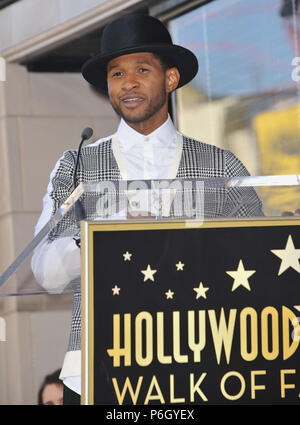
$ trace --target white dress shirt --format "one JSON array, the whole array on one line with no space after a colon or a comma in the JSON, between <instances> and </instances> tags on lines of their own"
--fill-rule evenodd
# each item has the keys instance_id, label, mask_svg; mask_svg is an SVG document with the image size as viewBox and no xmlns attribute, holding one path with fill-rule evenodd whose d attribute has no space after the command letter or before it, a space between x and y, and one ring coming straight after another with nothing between
<instances>
[{"instance_id":1,"label":"white dress shirt","mask_svg":"<svg viewBox=\"0 0 300 425\"><path fill-rule=\"evenodd\" d=\"M144 135L135 131L122 119L118 128L116 135L119 141L119 149L120 155L124 158L125 168L121 163L121 174L124 179L129 180L168 179L171 173L173 175L173 165L176 158L176 149L177 141L175 128L169 116L168 119L158 128L149 135Z\"/></svg>"},{"instance_id":2,"label":"white dress shirt","mask_svg":"<svg viewBox=\"0 0 300 425\"><path fill-rule=\"evenodd\" d=\"M122 118L116 133L108 138L97 140L92 146L112 138L112 149L120 171L122 179L127 180L168 179L174 179L177 173L182 151L182 137L176 130L169 116L167 120L158 128L150 134L146 136L135 131ZM75 279L80 280L80 251L70 236L56 240L49 245L46 240L39 245L32 258L32 269L37 281L48 291L62 292L69 282ZM61 374L64 384L79 394L81 393L81 351L67 351ZM47 192L43 199L43 210L35 229L36 235L52 216L53 202L49 194L53 191L52 180L60 163L60 159L51 174Z\"/></svg>"}]
</instances>

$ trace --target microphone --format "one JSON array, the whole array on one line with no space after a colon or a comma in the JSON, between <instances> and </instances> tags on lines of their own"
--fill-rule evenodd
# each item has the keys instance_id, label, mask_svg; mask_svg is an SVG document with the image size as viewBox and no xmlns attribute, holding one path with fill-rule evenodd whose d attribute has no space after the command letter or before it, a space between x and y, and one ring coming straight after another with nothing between
<instances>
[{"instance_id":1,"label":"microphone","mask_svg":"<svg viewBox=\"0 0 300 425\"><path fill-rule=\"evenodd\" d=\"M77 186L76 181L77 173L80 155L82 146L84 142L92 137L93 133L93 129L89 127L87 127L82 131L81 136L81 141L78 148L75 163L73 175L73 184L74 190ZM74 207L75 207L75 215L77 220L79 221L84 218L84 210L82 204L80 200L77 200Z\"/></svg>"},{"instance_id":2,"label":"microphone","mask_svg":"<svg viewBox=\"0 0 300 425\"><path fill-rule=\"evenodd\" d=\"M84 142L92 137L93 133L93 129L89 127L87 127L82 131L81 136L81 141L78 148L77 153L74 169L73 176L73 185L74 189L75 189L77 185L76 183L76 179L78 166L81 149Z\"/></svg>"},{"instance_id":3,"label":"microphone","mask_svg":"<svg viewBox=\"0 0 300 425\"><path fill-rule=\"evenodd\" d=\"M92 137L93 133L93 129L89 127L86 127L82 132L81 137L85 139L86 140L87 140Z\"/></svg>"}]
</instances>

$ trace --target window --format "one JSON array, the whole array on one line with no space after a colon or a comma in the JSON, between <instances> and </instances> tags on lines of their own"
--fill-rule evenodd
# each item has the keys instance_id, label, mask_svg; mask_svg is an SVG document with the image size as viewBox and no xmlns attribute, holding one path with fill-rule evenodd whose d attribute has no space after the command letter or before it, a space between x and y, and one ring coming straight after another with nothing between
<instances>
[{"instance_id":1,"label":"window","mask_svg":"<svg viewBox=\"0 0 300 425\"><path fill-rule=\"evenodd\" d=\"M199 62L199 73L190 84L178 90L176 96L177 123L180 131L199 140L232 150L242 161L252 175L300 174L300 28L298 10L298 0L216 0L170 21L170 29L174 42L190 49L196 54ZM299 203L295 205L296 199L295 190L276 190L276 194L262 189L262 194L265 210L280 211L282 206L291 209L299 208Z\"/></svg>"}]
</instances>

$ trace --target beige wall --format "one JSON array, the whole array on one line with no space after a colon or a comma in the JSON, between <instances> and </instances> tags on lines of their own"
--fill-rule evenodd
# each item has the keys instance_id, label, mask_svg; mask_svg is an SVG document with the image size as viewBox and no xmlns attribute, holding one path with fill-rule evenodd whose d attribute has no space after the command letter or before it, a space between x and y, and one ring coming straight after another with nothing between
<instances>
[{"instance_id":1,"label":"beige wall","mask_svg":"<svg viewBox=\"0 0 300 425\"><path fill-rule=\"evenodd\" d=\"M28 73L25 67L15 64L7 64L6 82L0 82L0 179L1 183L0 206L0 272L2 272L25 247L33 236L34 226L42 208L42 198L46 190L50 173L58 159L66 149L78 147L82 129L90 125L94 130L92 141L110 134L116 129L118 119L105 98L95 93L79 74L42 74ZM0 341L0 404L35 404L38 389L44 375L61 366L67 346L71 313L72 294L56 295L35 295L0 297L0 315L6 319L6 341ZM9 280L6 291L15 290L21 287L37 287L27 260L17 276Z\"/></svg>"},{"instance_id":2,"label":"beige wall","mask_svg":"<svg viewBox=\"0 0 300 425\"><path fill-rule=\"evenodd\" d=\"M71 39L79 36L91 30L102 26L117 14L124 11L128 12L135 9L143 4L150 4L153 0L53 0L49 1L43 0L20 0L5 8L0 10L0 56L4 57L8 62L16 62L20 63L25 59L31 58L49 50Z\"/></svg>"}]
</instances>

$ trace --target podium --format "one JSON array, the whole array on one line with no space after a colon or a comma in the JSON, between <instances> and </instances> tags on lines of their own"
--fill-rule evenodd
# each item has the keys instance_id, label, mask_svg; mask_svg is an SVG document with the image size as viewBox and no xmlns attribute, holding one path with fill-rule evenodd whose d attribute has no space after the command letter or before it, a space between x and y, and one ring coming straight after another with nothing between
<instances>
[{"instance_id":1,"label":"podium","mask_svg":"<svg viewBox=\"0 0 300 425\"><path fill-rule=\"evenodd\" d=\"M125 405L150 404L266 404L299 403L299 352L300 330L298 319L300 308L299 304L300 264L292 260L300 257L300 222L285 220L275 224L272 220L234 221L229 220L187 225L184 221L140 223L82 223L83 245L83 282L82 289L83 311L83 404Z\"/></svg>"},{"instance_id":2,"label":"podium","mask_svg":"<svg viewBox=\"0 0 300 425\"><path fill-rule=\"evenodd\" d=\"M300 330L299 322L300 302L300 217L259 213L260 203L252 196L262 188L270 193L283 190L299 192L299 176L262 176L197 181L103 182L81 184L0 278L1 296L44 292L59 293L34 286L10 289L10 279L23 263L47 239L50 244L63 238L81 239L81 286L76 282L61 289L61 293L81 290L82 304L81 330L82 372L82 404L122 405L299 404L299 352ZM232 195L227 203L229 190Z\"/></svg>"}]
</instances>

